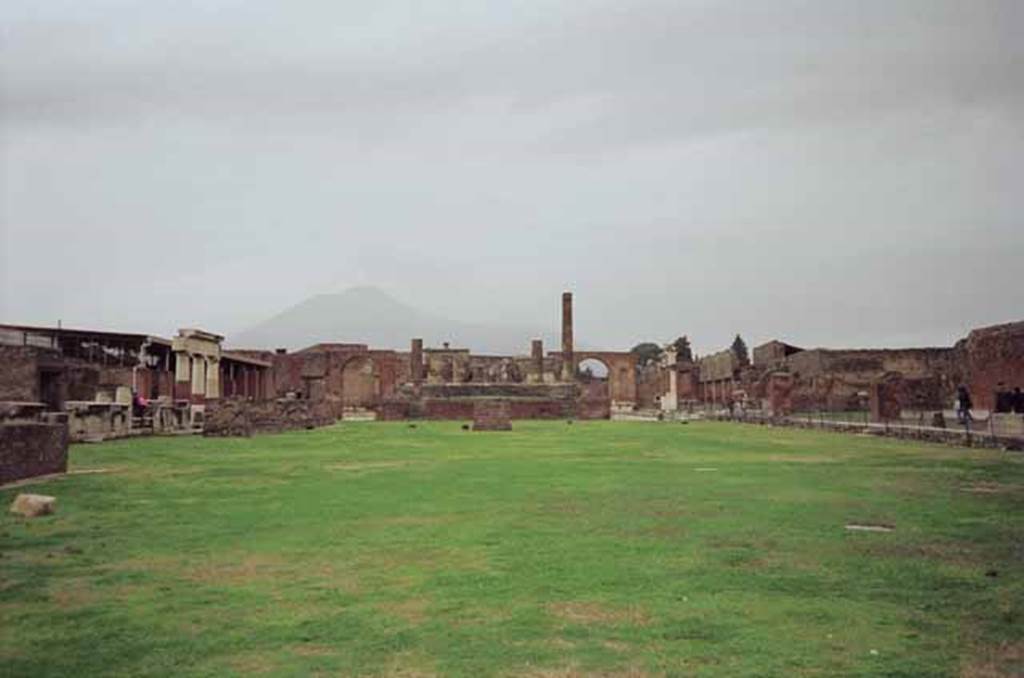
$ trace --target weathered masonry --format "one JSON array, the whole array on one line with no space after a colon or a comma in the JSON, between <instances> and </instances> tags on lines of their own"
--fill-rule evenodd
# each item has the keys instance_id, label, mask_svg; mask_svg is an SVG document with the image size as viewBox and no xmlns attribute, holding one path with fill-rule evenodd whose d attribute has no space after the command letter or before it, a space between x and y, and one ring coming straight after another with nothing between
<instances>
[{"instance_id":1,"label":"weathered masonry","mask_svg":"<svg viewBox=\"0 0 1024 678\"><path fill-rule=\"evenodd\" d=\"M471 419L477 406L490 400L505 401L512 418L607 418L614 409L632 409L637 402L635 357L628 352L574 350L572 293L562 294L562 349L545 355L541 339L530 340L529 351L519 355L478 355L467 348L444 344L439 347L425 347L421 338L411 338L409 351L376 350L359 343L321 343L296 352L240 350L234 353L255 358L271 365L272 395L323 402L338 416L390 419L419 418L448 419ZM595 359L608 367L606 379L581 379L579 363Z\"/></svg>"},{"instance_id":2,"label":"weathered masonry","mask_svg":"<svg viewBox=\"0 0 1024 678\"><path fill-rule=\"evenodd\" d=\"M225 349L223 336L195 328L182 328L172 340L148 334L0 324L0 403L14 404L10 411L66 414L71 440L87 440L149 432L200 431L216 435L323 425L341 418L384 419L468 419L497 400L512 418L607 418L639 409L673 411L708 403L721 407L753 405L776 414L805 410L873 410L881 418L903 409L940 409L951 403L957 385L967 385L978 408L999 410L1024 383L1024 322L979 329L952 347L890 350L805 349L777 340L753 348L751 362L728 350L694 360L666 347L659 359L639 367L633 352L581 349L575 343L573 293L561 294L561 346L547 353L541 340L525 338L521 355L486 355L453 345L425 346L421 338L411 337L407 351L374 348L362 343L324 341L298 351Z\"/></svg>"},{"instance_id":3,"label":"weathered masonry","mask_svg":"<svg viewBox=\"0 0 1024 678\"><path fill-rule=\"evenodd\" d=\"M207 403L225 397L264 399L270 363L222 350L220 336L194 329L184 329L172 340L152 335L66 328L0 325L0 403L10 404L2 411L65 413L71 440L95 440L144 433L184 431L200 428Z\"/></svg>"},{"instance_id":4,"label":"weathered masonry","mask_svg":"<svg viewBox=\"0 0 1024 678\"><path fill-rule=\"evenodd\" d=\"M894 349L804 349L776 340L753 348L753 362L744 362L729 349L694 361L677 359L674 352L666 348L660 367L664 374L662 394L655 400L663 410L683 409L694 404L712 404L724 407L748 404L780 415L796 411L871 411L877 419L897 418L901 410L940 412L951 408L957 387L962 384L971 393L974 407L981 412L1007 410L1015 389L1024 389L1024 321L973 330L967 337L951 347Z\"/></svg>"}]
</instances>

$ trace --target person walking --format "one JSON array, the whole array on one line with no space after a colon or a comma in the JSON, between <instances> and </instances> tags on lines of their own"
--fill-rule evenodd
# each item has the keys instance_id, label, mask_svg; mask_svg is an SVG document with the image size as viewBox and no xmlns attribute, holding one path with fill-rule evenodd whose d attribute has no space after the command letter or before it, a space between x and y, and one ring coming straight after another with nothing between
<instances>
[{"instance_id":1,"label":"person walking","mask_svg":"<svg viewBox=\"0 0 1024 678\"><path fill-rule=\"evenodd\" d=\"M967 423L973 420L971 413L973 405L968 389L964 385L960 385L957 390L957 415L959 423Z\"/></svg>"}]
</instances>

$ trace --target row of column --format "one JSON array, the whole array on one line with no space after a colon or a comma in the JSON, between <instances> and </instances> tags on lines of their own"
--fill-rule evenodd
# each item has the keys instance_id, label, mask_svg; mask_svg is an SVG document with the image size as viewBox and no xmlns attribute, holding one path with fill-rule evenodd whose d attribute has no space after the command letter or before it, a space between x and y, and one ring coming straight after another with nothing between
<instances>
[{"instance_id":1,"label":"row of column","mask_svg":"<svg viewBox=\"0 0 1024 678\"><path fill-rule=\"evenodd\" d=\"M219 357L196 354L182 353L175 353L175 381L177 386L175 396L181 398L188 396L194 399L215 399L223 396L221 378L222 362ZM225 377L231 386L229 395L262 398L265 387L265 377L264 370L254 366L244 365L240 367L232 362Z\"/></svg>"},{"instance_id":2,"label":"row of column","mask_svg":"<svg viewBox=\"0 0 1024 678\"><path fill-rule=\"evenodd\" d=\"M177 384L190 384L188 394L193 397L212 398L220 398L220 359L216 357L180 352L175 354L175 380Z\"/></svg>"},{"instance_id":3,"label":"row of column","mask_svg":"<svg viewBox=\"0 0 1024 678\"><path fill-rule=\"evenodd\" d=\"M573 324L573 296L571 292L564 292L562 298L562 381L574 381L575 375ZM415 384L421 384L425 378L425 367L423 361L423 338L415 338L411 340L410 363L410 379ZM542 340L536 339L531 342L531 357L533 361L538 382L543 383L544 379L544 361Z\"/></svg>"},{"instance_id":4,"label":"row of column","mask_svg":"<svg viewBox=\"0 0 1024 678\"><path fill-rule=\"evenodd\" d=\"M262 399L265 391L265 370L247 365L240 366L234 363L230 363L225 379L230 386L230 393L225 388L225 395L248 397Z\"/></svg>"},{"instance_id":5,"label":"row of column","mask_svg":"<svg viewBox=\"0 0 1024 678\"><path fill-rule=\"evenodd\" d=\"M415 384L420 385L425 379L425 365L423 359L423 338L415 338L411 340L410 361L410 380ZM543 342L539 338L531 341L531 358L534 364L537 383L544 383L544 363Z\"/></svg>"}]
</instances>

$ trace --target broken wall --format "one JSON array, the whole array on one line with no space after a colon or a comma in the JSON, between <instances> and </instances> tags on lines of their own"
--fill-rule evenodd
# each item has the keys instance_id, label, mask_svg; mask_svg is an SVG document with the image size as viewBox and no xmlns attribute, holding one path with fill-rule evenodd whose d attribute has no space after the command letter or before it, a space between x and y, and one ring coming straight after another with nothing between
<instances>
[{"instance_id":1,"label":"broken wall","mask_svg":"<svg viewBox=\"0 0 1024 678\"><path fill-rule=\"evenodd\" d=\"M0 422L0 485L28 478L49 474L67 472L68 437L68 430L66 425L37 422Z\"/></svg>"},{"instance_id":2,"label":"broken wall","mask_svg":"<svg viewBox=\"0 0 1024 678\"><path fill-rule=\"evenodd\" d=\"M995 394L1001 382L1003 390L1012 390L1015 386L1024 389L1024 321L974 330L955 347L964 364L965 380L971 393L975 407L991 410L995 408Z\"/></svg>"}]
</instances>

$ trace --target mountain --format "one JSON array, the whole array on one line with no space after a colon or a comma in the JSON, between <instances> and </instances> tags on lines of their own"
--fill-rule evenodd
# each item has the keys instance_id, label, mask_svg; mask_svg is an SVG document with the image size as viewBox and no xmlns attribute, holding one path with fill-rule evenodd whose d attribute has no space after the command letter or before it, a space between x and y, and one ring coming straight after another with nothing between
<instances>
[{"instance_id":1,"label":"mountain","mask_svg":"<svg viewBox=\"0 0 1024 678\"><path fill-rule=\"evenodd\" d=\"M369 344L370 348L408 350L411 338L422 337L426 347L437 347L447 340L453 347L468 348L479 354L529 354L531 338L544 338L546 351L555 349L554 332L530 328L495 325L480 325L451 320L419 310L398 300L375 287L354 287L341 293L316 295L248 329L226 338L230 348L272 349L282 347L293 350L324 342Z\"/></svg>"}]
</instances>

